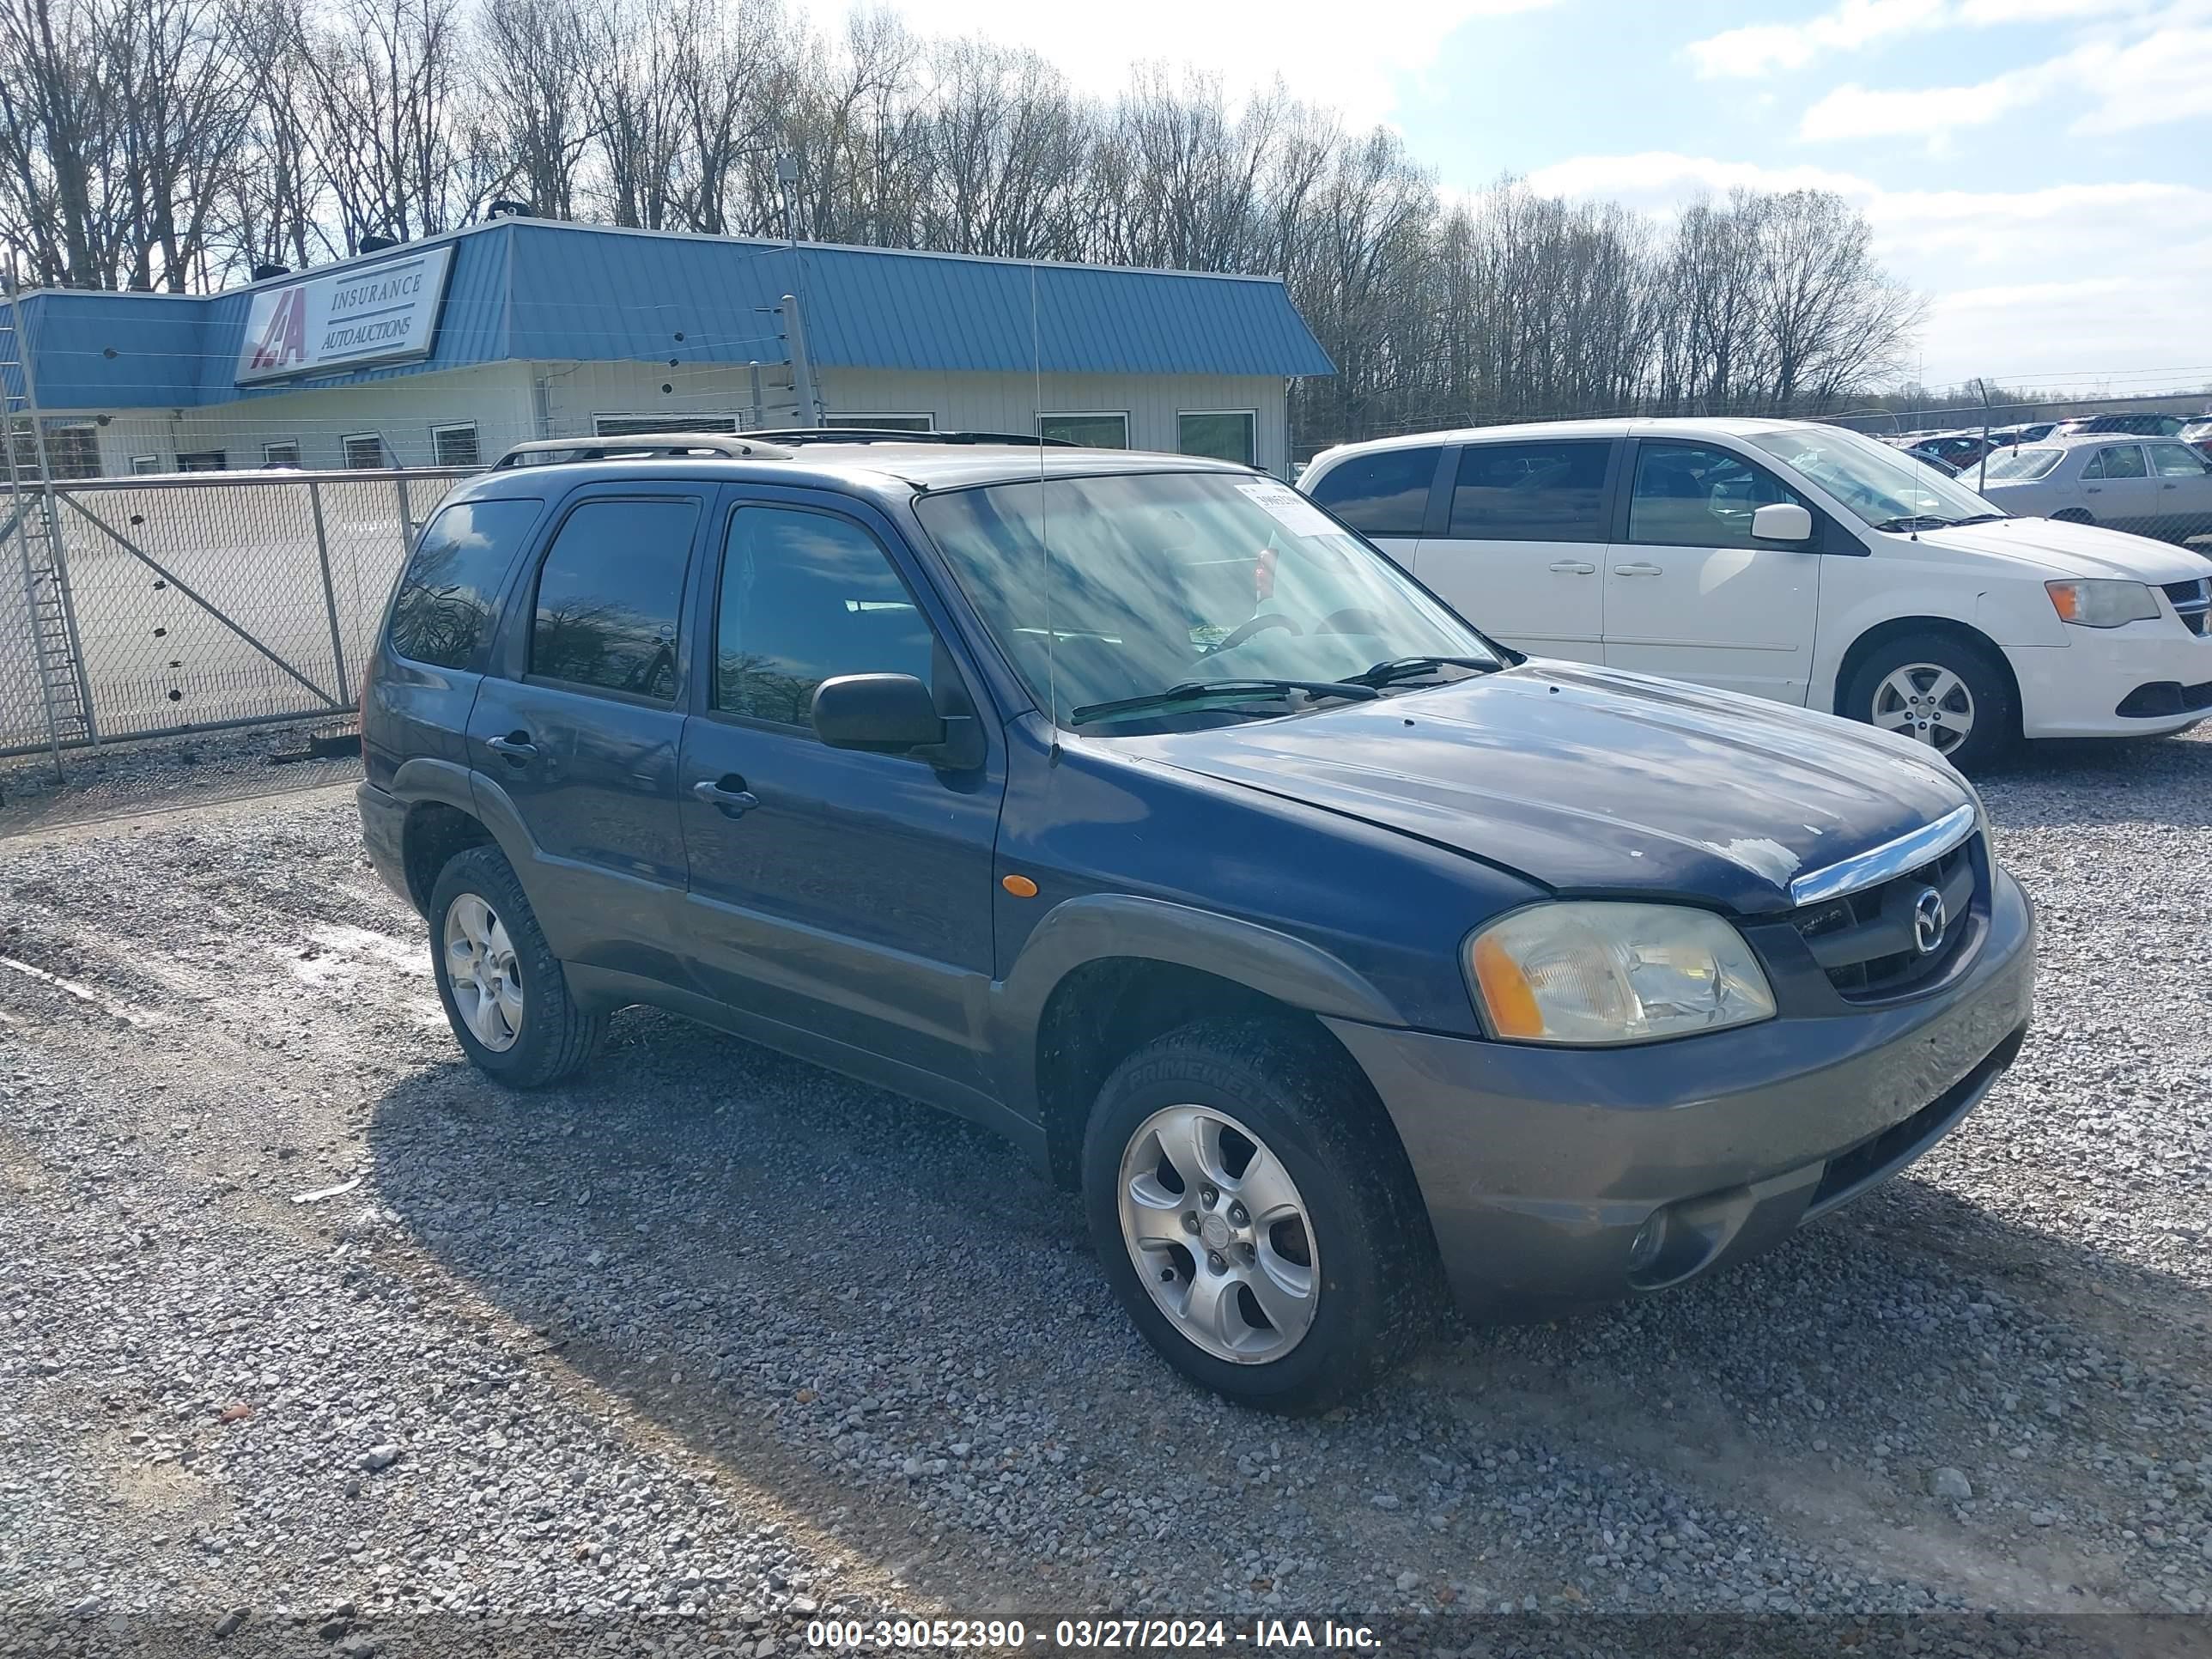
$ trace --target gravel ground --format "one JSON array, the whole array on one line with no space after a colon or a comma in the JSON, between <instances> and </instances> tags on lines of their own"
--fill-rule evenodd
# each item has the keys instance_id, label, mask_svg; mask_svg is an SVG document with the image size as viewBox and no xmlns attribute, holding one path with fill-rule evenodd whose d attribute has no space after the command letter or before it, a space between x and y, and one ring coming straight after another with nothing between
<instances>
[{"instance_id":1,"label":"gravel ground","mask_svg":"<svg viewBox=\"0 0 2212 1659\"><path fill-rule=\"evenodd\" d=\"M460 1062L434 1001L422 926L365 867L346 793L327 789L0 844L0 1654L167 1618L196 1641L232 1632L359 1655L425 1617L493 1642L566 1620L571 1653L635 1643L763 1655L823 1609L1346 1615L1442 1632L1464 1613L2205 1613L2212 1581L2212 741L2049 749L1984 783L2002 854L2042 907L2042 1000L2030 1044L1978 1115L1911 1173L1759 1261L1667 1295L1560 1324L1443 1332L1409 1371L1357 1407L1303 1423L1243 1413L1172 1379L1110 1304L1069 1199L981 1132L769 1053L641 1010L618 1016L607 1056L579 1083L534 1098L505 1095Z\"/></svg>"}]
</instances>

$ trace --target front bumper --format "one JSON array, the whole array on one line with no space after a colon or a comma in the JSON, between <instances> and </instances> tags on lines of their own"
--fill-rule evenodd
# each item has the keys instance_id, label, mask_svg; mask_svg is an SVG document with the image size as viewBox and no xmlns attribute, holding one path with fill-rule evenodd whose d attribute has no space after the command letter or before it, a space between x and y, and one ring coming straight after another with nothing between
<instances>
[{"instance_id":1,"label":"front bumper","mask_svg":"<svg viewBox=\"0 0 2212 1659\"><path fill-rule=\"evenodd\" d=\"M1572 1050L1484 1042L1331 1019L1328 1023L1372 1081L1408 1152L1453 1288L1463 1305L1480 1313L1599 1303L1667 1286L1769 1248L1808 1218L1837 1206L1912 1162L1963 1119L2018 1052L2033 1006L2034 921L2026 894L2001 871L1993 883L1990 929L1969 971L1929 996L1820 1018L1784 1018L1724 1033L1612 1050ZM1649 1255L1632 1254L1641 1233Z\"/></svg>"},{"instance_id":2,"label":"front bumper","mask_svg":"<svg viewBox=\"0 0 2212 1659\"><path fill-rule=\"evenodd\" d=\"M2212 635L2191 635L2169 617L2108 630L2071 629L2078 636L2063 647L2006 647L2005 654L2020 687L2022 734L2029 738L2167 734L2205 720L2211 711L2198 702L2212 681ZM2143 687L2171 686L2176 696L2142 696ZM2157 711L2121 714L2123 705Z\"/></svg>"}]
</instances>

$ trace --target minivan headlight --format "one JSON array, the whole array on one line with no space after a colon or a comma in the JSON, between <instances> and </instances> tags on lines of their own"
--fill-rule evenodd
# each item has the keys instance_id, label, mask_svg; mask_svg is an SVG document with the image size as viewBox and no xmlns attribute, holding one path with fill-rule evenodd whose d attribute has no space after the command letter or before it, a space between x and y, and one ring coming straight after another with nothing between
<instances>
[{"instance_id":1,"label":"minivan headlight","mask_svg":"<svg viewBox=\"0 0 2212 1659\"><path fill-rule=\"evenodd\" d=\"M2049 580L2045 585L2057 616L2064 622L2086 627L2108 629L2137 621L2154 620L2160 614L2148 586L2142 582L2113 578L2076 580Z\"/></svg>"},{"instance_id":2,"label":"minivan headlight","mask_svg":"<svg viewBox=\"0 0 2212 1659\"><path fill-rule=\"evenodd\" d=\"M1741 933L1723 918L1703 910L1672 904L1571 901L1538 904L1507 915L1473 935L1465 949L1469 981L1492 1035L1512 1041L1572 1045L1604 1045L1643 1042L1756 1022L1775 1015L1769 982Z\"/></svg>"}]
</instances>

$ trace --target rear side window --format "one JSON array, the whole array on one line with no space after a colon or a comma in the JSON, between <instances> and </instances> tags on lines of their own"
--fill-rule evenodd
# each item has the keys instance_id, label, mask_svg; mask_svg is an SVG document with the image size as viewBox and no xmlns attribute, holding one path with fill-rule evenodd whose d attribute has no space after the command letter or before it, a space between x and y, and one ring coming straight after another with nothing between
<instances>
[{"instance_id":1,"label":"rear side window","mask_svg":"<svg viewBox=\"0 0 2212 1659\"><path fill-rule=\"evenodd\" d=\"M400 580L390 631L391 647L398 656L453 670L470 666L489 631L498 591L514 557L543 507L541 500L478 501L447 507L431 521Z\"/></svg>"},{"instance_id":2,"label":"rear side window","mask_svg":"<svg viewBox=\"0 0 2212 1659\"><path fill-rule=\"evenodd\" d=\"M1441 454L1441 448L1432 447L1378 451L1353 456L1329 470L1308 492L1313 500L1332 510L1344 522L1369 537L1418 537L1422 534L1431 489Z\"/></svg>"},{"instance_id":3,"label":"rear side window","mask_svg":"<svg viewBox=\"0 0 2212 1659\"><path fill-rule=\"evenodd\" d=\"M2141 447L2131 444L2101 447L2084 471L2082 476L2089 479L2117 479L2148 477Z\"/></svg>"},{"instance_id":4,"label":"rear side window","mask_svg":"<svg viewBox=\"0 0 2212 1659\"><path fill-rule=\"evenodd\" d=\"M569 514L543 561L538 583L530 662L532 675L668 702L675 696L678 624L684 580L701 507L693 499L626 499L589 501Z\"/></svg>"},{"instance_id":5,"label":"rear side window","mask_svg":"<svg viewBox=\"0 0 2212 1659\"><path fill-rule=\"evenodd\" d=\"M1602 520L1603 489L1611 447L1606 441L1471 445L1462 452L1453 495L1449 532L1454 538L1523 541L1599 542L1606 538Z\"/></svg>"},{"instance_id":6,"label":"rear side window","mask_svg":"<svg viewBox=\"0 0 2212 1659\"><path fill-rule=\"evenodd\" d=\"M814 690L826 678L853 673L899 672L932 682L934 635L876 538L855 522L823 513L772 507L746 507L733 514L726 548L718 607L715 707L732 713L793 726L808 724Z\"/></svg>"}]
</instances>

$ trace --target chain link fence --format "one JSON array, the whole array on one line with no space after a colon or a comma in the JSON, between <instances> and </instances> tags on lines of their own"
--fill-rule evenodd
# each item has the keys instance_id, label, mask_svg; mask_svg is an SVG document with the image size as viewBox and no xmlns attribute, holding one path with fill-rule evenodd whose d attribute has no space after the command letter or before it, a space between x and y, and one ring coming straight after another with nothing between
<instances>
[{"instance_id":1,"label":"chain link fence","mask_svg":"<svg viewBox=\"0 0 2212 1659\"><path fill-rule=\"evenodd\" d=\"M0 828L52 820L70 794L80 811L114 798L155 799L171 784L200 797L273 787L265 768L350 747L359 684L380 615L416 530L470 469L455 468L24 483L0 501ZM230 733L236 740L217 747L192 742L203 732Z\"/></svg>"}]
</instances>

